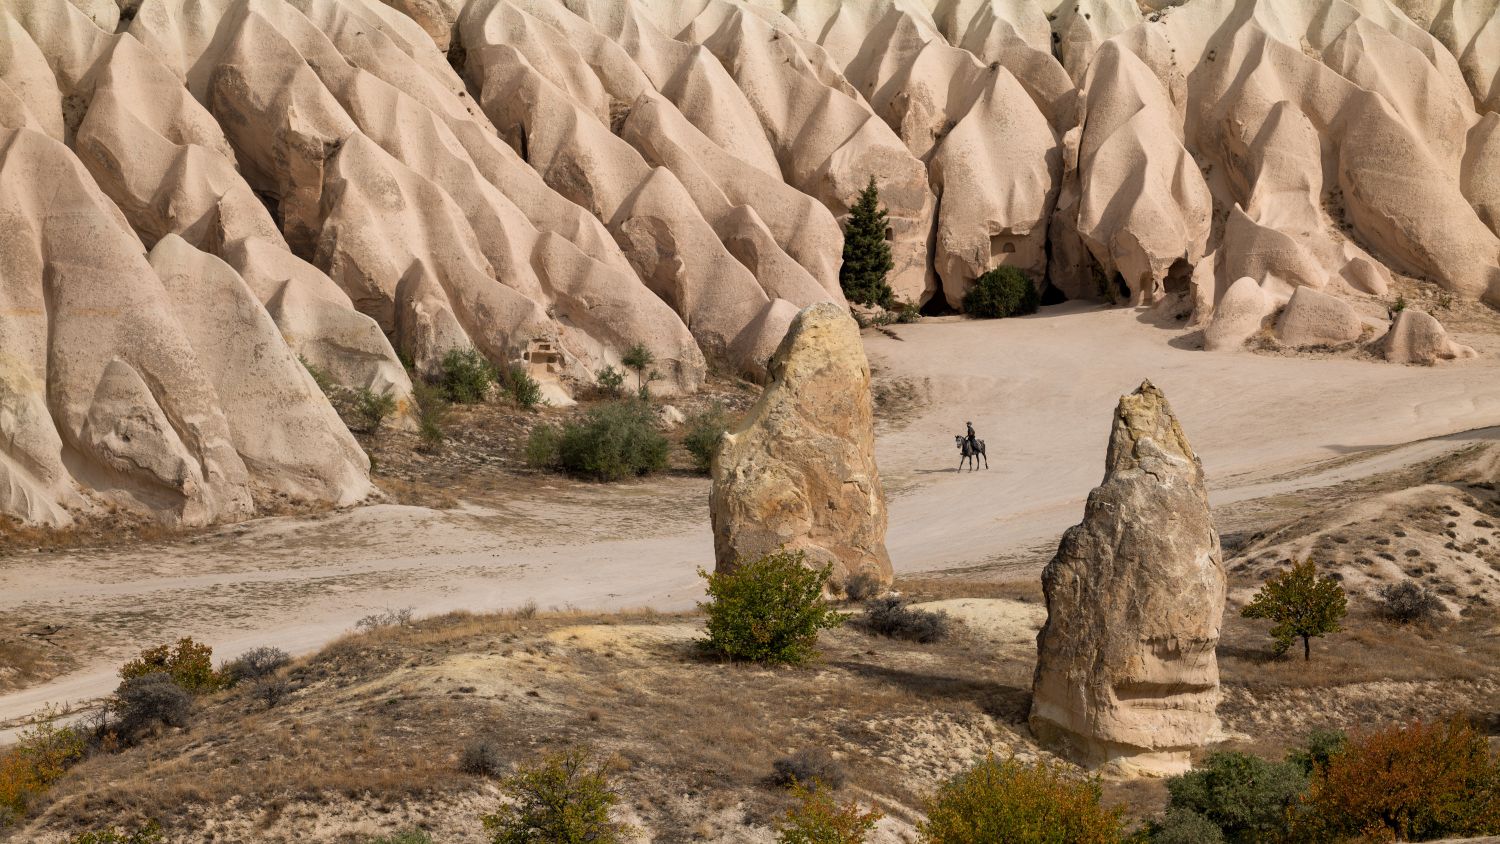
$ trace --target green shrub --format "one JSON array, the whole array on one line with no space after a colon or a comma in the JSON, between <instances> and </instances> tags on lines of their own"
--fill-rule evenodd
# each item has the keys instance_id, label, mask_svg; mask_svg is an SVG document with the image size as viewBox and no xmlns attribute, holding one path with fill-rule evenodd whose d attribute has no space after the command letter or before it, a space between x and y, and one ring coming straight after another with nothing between
<instances>
[{"instance_id":1,"label":"green shrub","mask_svg":"<svg viewBox=\"0 0 1500 844\"><path fill-rule=\"evenodd\" d=\"M1274 651L1278 656L1284 654L1299 637L1304 645L1304 660L1310 659L1310 639L1341 630L1340 622L1347 612L1347 596L1340 582L1331 576L1317 577L1315 566L1310 558L1299 562L1294 562L1290 570L1269 578L1249 603L1240 611L1243 617L1275 621L1270 633L1275 643Z\"/></svg>"},{"instance_id":2,"label":"green shrub","mask_svg":"<svg viewBox=\"0 0 1500 844\"><path fill-rule=\"evenodd\" d=\"M394 414L396 407L396 398L389 394L378 394L367 388L362 388L354 394L353 412L365 432L372 433L378 430L386 418Z\"/></svg>"},{"instance_id":3,"label":"green shrub","mask_svg":"<svg viewBox=\"0 0 1500 844\"><path fill-rule=\"evenodd\" d=\"M1067 775L1063 769L1042 763L1026 764L1013 759L1000 761L991 756L942 784L927 806L928 819L917 827L923 844L977 844L981 842L1006 842L1010 844L1115 844L1124 840L1122 812L1119 808L1106 809L1100 805L1101 788L1096 780L1077 780Z\"/></svg>"},{"instance_id":4,"label":"green shrub","mask_svg":"<svg viewBox=\"0 0 1500 844\"><path fill-rule=\"evenodd\" d=\"M126 679L120 684L108 706L114 717L116 731L127 743L134 743L158 726L186 727L192 708L192 696L166 673L159 671Z\"/></svg>"},{"instance_id":5,"label":"green shrub","mask_svg":"<svg viewBox=\"0 0 1500 844\"><path fill-rule=\"evenodd\" d=\"M538 469L555 468L559 466L559 453L561 438L561 430L553 425L543 423L534 427L529 434L525 452L526 460L529 466Z\"/></svg>"},{"instance_id":6,"label":"green shrub","mask_svg":"<svg viewBox=\"0 0 1500 844\"><path fill-rule=\"evenodd\" d=\"M442 359L440 366L440 384L447 399L452 402L462 404L475 404L485 401L493 384L497 381L497 370L476 348L450 349Z\"/></svg>"},{"instance_id":7,"label":"green shrub","mask_svg":"<svg viewBox=\"0 0 1500 844\"><path fill-rule=\"evenodd\" d=\"M642 343L636 343L628 349L622 358L622 364L636 373L637 379L637 391L640 398L644 400L649 398L648 386L650 381L658 378L657 374L653 371L647 377L647 372L655 365L656 361L653 353Z\"/></svg>"},{"instance_id":8,"label":"green shrub","mask_svg":"<svg viewBox=\"0 0 1500 844\"><path fill-rule=\"evenodd\" d=\"M1190 816L1194 815L1206 821L1219 831L1223 840L1232 844L1254 844L1258 842L1279 840L1288 828L1289 821L1307 784L1303 770L1294 762L1273 762L1240 752L1218 752L1209 755L1196 770L1167 780L1169 815L1162 828L1182 837L1184 830L1200 826Z\"/></svg>"},{"instance_id":9,"label":"green shrub","mask_svg":"<svg viewBox=\"0 0 1500 844\"><path fill-rule=\"evenodd\" d=\"M719 442L729 425L729 417L722 403L715 402L707 409L688 417L685 424L684 445L694 459L694 467L701 473L708 473L711 469L713 457Z\"/></svg>"},{"instance_id":10,"label":"green shrub","mask_svg":"<svg viewBox=\"0 0 1500 844\"><path fill-rule=\"evenodd\" d=\"M863 844L883 814L879 810L862 811L854 801L838 804L826 789L796 785L793 790L798 803L789 810L777 829L777 844Z\"/></svg>"},{"instance_id":11,"label":"green shrub","mask_svg":"<svg viewBox=\"0 0 1500 844\"><path fill-rule=\"evenodd\" d=\"M445 439L444 427L449 411L449 404L442 388L428 383L420 378L413 378L412 400L417 414L418 430L422 448L431 451L441 447Z\"/></svg>"},{"instance_id":12,"label":"green shrub","mask_svg":"<svg viewBox=\"0 0 1500 844\"><path fill-rule=\"evenodd\" d=\"M557 439L557 464L566 471L601 481L616 481L660 470L666 467L670 444L658 428L655 416L646 402L623 400L600 405L589 410L582 421L565 423Z\"/></svg>"},{"instance_id":13,"label":"green shrub","mask_svg":"<svg viewBox=\"0 0 1500 844\"><path fill-rule=\"evenodd\" d=\"M622 397L624 392L623 386L625 377L624 373L610 365L606 366L596 372L596 383L600 392L612 398Z\"/></svg>"},{"instance_id":14,"label":"green shrub","mask_svg":"<svg viewBox=\"0 0 1500 844\"><path fill-rule=\"evenodd\" d=\"M531 376L525 368L517 366L510 369L506 378L506 390L516 404L523 409L530 410L539 406L544 402L541 386L537 380Z\"/></svg>"},{"instance_id":15,"label":"green shrub","mask_svg":"<svg viewBox=\"0 0 1500 844\"><path fill-rule=\"evenodd\" d=\"M1490 751L1486 737L1461 720L1391 727L1351 737L1347 745L1315 769L1305 803L1307 810L1299 815L1298 839L1310 841L1420 841L1451 837L1483 836L1500 833L1500 760Z\"/></svg>"},{"instance_id":16,"label":"green shrub","mask_svg":"<svg viewBox=\"0 0 1500 844\"><path fill-rule=\"evenodd\" d=\"M1152 825L1149 836L1150 844L1224 844L1225 839L1220 829L1212 822L1196 812L1174 808L1168 810L1162 820Z\"/></svg>"},{"instance_id":17,"label":"green shrub","mask_svg":"<svg viewBox=\"0 0 1500 844\"><path fill-rule=\"evenodd\" d=\"M433 840L427 832L419 830L411 830L369 840L369 844L433 844Z\"/></svg>"},{"instance_id":18,"label":"green shrub","mask_svg":"<svg viewBox=\"0 0 1500 844\"><path fill-rule=\"evenodd\" d=\"M966 314L980 318L1001 318L1035 313L1040 305L1040 296L1034 284L1018 269L1006 266L990 270L976 280L963 299L963 309Z\"/></svg>"},{"instance_id":19,"label":"green shrub","mask_svg":"<svg viewBox=\"0 0 1500 844\"><path fill-rule=\"evenodd\" d=\"M732 659L767 663L802 664L814 656L818 631L842 625L848 617L834 610L823 595L832 567L808 568L804 553L782 551L737 565L726 571L710 574L700 569L699 575L707 579L708 602L699 606L707 614L707 648L720 655Z\"/></svg>"},{"instance_id":20,"label":"green shrub","mask_svg":"<svg viewBox=\"0 0 1500 844\"><path fill-rule=\"evenodd\" d=\"M125 831L112 826L97 830L87 831L76 835L69 839L69 844L158 844L164 840L160 827L154 821L131 831Z\"/></svg>"},{"instance_id":21,"label":"green shrub","mask_svg":"<svg viewBox=\"0 0 1500 844\"><path fill-rule=\"evenodd\" d=\"M1332 757L1343 751L1348 745L1347 735L1341 730L1313 730L1304 746L1289 751L1286 761L1295 765L1302 771L1304 775L1309 777L1318 769L1327 766Z\"/></svg>"},{"instance_id":22,"label":"green shrub","mask_svg":"<svg viewBox=\"0 0 1500 844\"><path fill-rule=\"evenodd\" d=\"M840 270L840 285L847 299L852 303L870 306L890 307L894 293L886 280L894 265L887 236L888 221L886 211L881 207L874 175L851 210L844 232L843 260Z\"/></svg>"},{"instance_id":23,"label":"green shrub","mask_svg":"<svg viewBox=\"0 0 1500 844\"><path fill-rule=\"evenodd\" d=\"M574 748L551 756L519 770L499 783L500 791L511 800L494 813L481 817L492 844L615 844L626 841L633 832L630 827L611 821L609 811L620 799L609 783L607 765L584 748Z\"/></svg>"},{"instance_id":24,"label":"green shrub","mask_svg":"<svg viewBox=\"0 0 1500 844\"><path fill-rule=\"evenodd\" d=\"M218 690L224 686L226 680L212 668L212 647L196 642L190 637L184 637L174 645L163 644L143 650L139 657L126 663L119 671L122 681L162 672L185 691L195 694L202 694Z\"/></svg>"}]
</instances>

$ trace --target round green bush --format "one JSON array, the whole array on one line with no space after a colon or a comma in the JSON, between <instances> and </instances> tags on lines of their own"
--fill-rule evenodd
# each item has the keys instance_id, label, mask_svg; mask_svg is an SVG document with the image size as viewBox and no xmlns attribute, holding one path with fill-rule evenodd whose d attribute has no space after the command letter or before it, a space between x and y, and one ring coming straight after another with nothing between
<instances>
[{"instance_id":1,"label":"round green bush","mask_svg":"<svg viewBox=\"0 0 1500 844\"><path fill-rule=\"evenodd\" d=\"M1001 318L1036 313L1040 304L1040 295L1035 286L1020 270L1007 266L990 270L976 280L963 299L963 309L966 314L979 318Z\"/></svg>"},{"instance_id":2,"label":"round green bush","mask_svg":"<svg viewBox=\"0 0 1500 844\"><path fill-rule=\"evenodd\" d=\"M590 410L581 422L570 422L564 425L556 441L557 465L566 471L603 481L616 481L661 470L667 466L670 443L658 428L656 417L649 404L638 400L623 400L600 405Z\"/></svg>"},{"instance_id":3,"label":"round green bush","mask_svg":"<svg viewBox=\"0 0 1500 844\"><path fill-rule=\"evenodd\" d=\"M922 844L974 844L978 842L1006 842L1010 844L1119 844L1124 840L1122 810L1100 805L1101 786L1094 780L1078 780L1058 766L989 757L944 783L927 806L927 821L917 827Z\"/></svg>"},{"instance_id":4,"label":"round green bush","mask_svg":"<svg viewBox=\"0 0 1500 844\"><path fill-rule=\"evenodd\" d=\"M733 659L766 663L801 664L814 656L818 631L841 626L848 617L835 611L824 598L824 589L831 573L831 566L809 569L803 553L783 551L741 563L728 570L711 574L700 570L700 575L707 579L708 602L700 605L707 615L707 648L715 653Z\"/></svg>"}]
</instances>

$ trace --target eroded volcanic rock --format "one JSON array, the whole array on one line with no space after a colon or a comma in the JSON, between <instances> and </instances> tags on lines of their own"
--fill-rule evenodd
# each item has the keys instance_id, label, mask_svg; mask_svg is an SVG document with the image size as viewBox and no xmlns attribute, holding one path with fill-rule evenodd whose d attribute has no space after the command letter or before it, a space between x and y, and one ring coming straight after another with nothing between
<instances>
[{"instance_id":1,"label":"eroded volcanic rock","mask_svg":"<svg viewBox=\"0 0 1500 844\"><path fill-rule=\"evenodd\" d=\"M867 572L889 585L893 570L884 543L887 519L883 488L873 455L874 433L869 367L855 321L838 305L818 304L799 312L770 364L771 384L740 426L723 437L714 459L710 508L718 570L782 549L805 552L810 564L832 564L835 588L856 573Z\"/></svg>"},{"instance_id":2,"label":"eroded volcanic rock","mask_svg":"<svg viewBox=\"0 0 1500 844\"><path fill-rule=\"evenodd\" d=\"M1189 752L1218 734L1219 679L1215 650L1220 631L1226 586L1218 535L1210 516L1202 468L1162 393L1147 381L1119 402L1107 454L1105 481L1090 493L1083 521L1066 532L1057 553L1042 574L1049 617L1039 636L1030 725L1041 742L1086 765L1107 766L1120 774L1172 774L1189 768Z\"/></svg>"}]
</instances>

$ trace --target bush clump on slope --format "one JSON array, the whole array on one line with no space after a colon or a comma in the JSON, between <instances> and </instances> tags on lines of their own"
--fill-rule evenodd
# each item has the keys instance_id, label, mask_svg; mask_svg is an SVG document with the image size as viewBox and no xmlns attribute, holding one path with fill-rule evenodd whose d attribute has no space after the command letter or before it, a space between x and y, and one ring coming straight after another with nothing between
<instances>
[{"instance_id":1,"label":"bush clump on slope","mask_svg":"<svg viewBox=\"0 0 1500 844\"><path fill-rule=\"evenodd\" d=\"M195 642L191 637L184 637L174 645L163 644L143 650L138 658L130 661L121 667L118 675L125 681L157 673L165 674L171 681L184 690L193 694L202 694L216 691L224 686L226 679L212 668L212 647Z\"/></svg>"},{"instance_id":2,"label":"bush clump on slope","mask_svg":"<svg viewBox=\"0 0 1500 844\"><path fill-rule=\"evenodd\" d=\"M572 748L523 767L499 783L500 790L510 800L494 813L481 817L492 844L615 844L629 840L633 833L631 827L610 820L610 809L619 802L619 796L609 783L607 765L585 748Z\"/></svg>"},{"instance_id":3,"label":"bush clump on slope","mask_svg":"<svg viewBox=\"0 0 1500 844\"><path fill-rule=\"evenodd\" d=\"M778 827L777 844L863 844L883 814L875 809L863 812L856 802L837 803L827 789L797 785L793 791L798 803L790 809Z\"/></svg>"},{"instance_id":4,"label":"bush clump on slope","mask_svg":"<svg viewBox=\"0 0 1500 844\"><path fill-rule=\"evenodd\" d=\"M1165 820L1156 825L1152 840L1157 842L1253 844L1281 839L1308 783L1303 769L1293 762L1273 762L1240 752L1218 752L1209 755L1196 770L1168 779L1169 804Z\"/></svg>"},{"instance_id":5,"label":"bush clump on slope","mask_svg":"<svg viewBox=\"0 0 1500 844\"><path fill-rule=\"evenodd\" d=\"M660 430L654 413L646 402L635 400L622 400L601 405L590 410L581 422L567 422L559 429L549 425L540 425L533 429L527 444L527 461L538 468L556 468L600 481L617 481L666 468L670 445Z\"/></svg>"},{"instance_id":6,"label":"bush clump on slope","mask_svg":"<svg viewBox=\"0 0 1500 844\"><path fill-rule=\"evenodd\" d=\"M801 664L815 656L818 631L841 626L848 617L835 611L824 597L824 589L832 570L828 565L815 570L806 566L804 553L783 551L738 564L730 571L699 574L708 580L709 602L700 605L707 615L707 649L727 658L765 663Z\"/></svg>"},{"instance_id":7,"label":"bush clump on slope","mask_svg":"<svg viewBox=\"0 0 1500 844\"><path fill-rule=\"evenodd\" d=\"M943 783L927 806L927 820L918 826L922 844L974 844L978 842L1006 842L1010 844L1117 844L1124 840L1122 809L1100 806L1101 787L1097 781L1073 779L1060 768L1042 763L1027 764L1013 759L1001 761L991 756Z\"/></svg>"},{"instance_id":8,"label":"bush clump on slope","mask_svg":"<svg viewBox=\"0 0 1500 844\"><path fill-rule=\"evenodd\" d=\"M1040 305L1040 296L1034 284L1018 269L1006 266L990 270L976 280L963 299L963 309L966 314L979 318L1001 318L1035 313Z\"/></svg>"},{"instance_id":9,"label":"bush clump on slope","mask_svg":"<svg viewBox=\"0 0 1500 844\"><path fill-rule=\"evenodd\" d=\"M729 425L729 417L722 403L715 402L706 410L689 416L685 424L684 445L694 459L694 465L697 471L706 474L711 470L712 460L719 442Z\"/></svg>"},{"instance_id":10,"label":"bush clump on slope","mask_svg":"<svg viewBox=\"0 0 1500 844\"><path fill-rule=\"evenodd\" d=\"M475 404L485 401L492 387L498 380L498 371L476 348L450 349L440 363L440 384L447 399L457 404Z\"/></svg>"}]
</instances>

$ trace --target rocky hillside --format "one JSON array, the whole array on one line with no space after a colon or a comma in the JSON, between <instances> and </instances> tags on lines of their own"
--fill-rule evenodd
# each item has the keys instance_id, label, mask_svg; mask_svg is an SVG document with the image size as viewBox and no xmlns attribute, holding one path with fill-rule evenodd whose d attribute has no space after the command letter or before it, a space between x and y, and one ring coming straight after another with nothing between
<instances>
[{"instance_id":1,"label":"rocky hillside","mask_svg":"<svg viewBox=\"0 0 1500 844\"><path fill-rule=\"evenodd\" d=\"M1500 303L1500 24L1496 0L1040 0L63 0L9 0L0 7L0 394L0 513L36 524L65 525L84 509L125 507L187 525L239 517L274 499L351 503L368 493L367 462L297 359L349 386L408 397L409 368L430 372L450 349L476 347L498 364L526 366L557 401L639 342L655 355L663 393L695 391L711 366L758 378L795 311L819 301L839 302L840 220L872 175L888 210L897 297L929 308L958 307L975 277L1000 264L1021 268L1053 298L1102 297L1161 304L1207 325L1224 311L1209 346L1237 346L1301 287L1335 294L1363 311L1312 302L1299 336L1319 343L1375 314L1394 279L1428 281L1464 298ZM1247 278L1232 307L1217 307L1231 283ZM1431 325L1407 328L1437 345Z\"/></svg>"}]
</instances>

